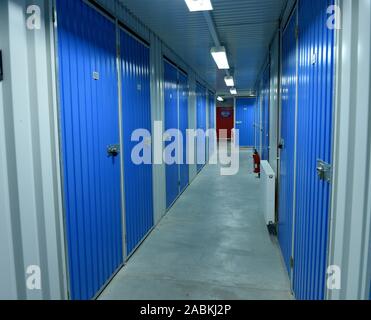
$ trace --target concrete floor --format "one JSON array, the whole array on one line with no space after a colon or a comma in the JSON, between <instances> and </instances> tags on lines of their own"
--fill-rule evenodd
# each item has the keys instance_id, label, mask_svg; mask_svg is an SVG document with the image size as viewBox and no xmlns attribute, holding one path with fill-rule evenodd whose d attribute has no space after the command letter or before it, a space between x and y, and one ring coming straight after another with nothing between
<instances>
[{"instance_id":1,"label":"concrete floor","mask_svg":"<svg viewBox=\"0 0 371 320\"><path fill-rule=\"evenodd\" d=\"M219 166L207 166L194 181L156 228L103 292L99 299L173 300L178 299L226 300L233 299L291 299L288 276L285 271L276 239L270 237L259 208L259 181L251 172L251 153L244 150L241 154L240 172L235 176L220 176Z\"/></svg>"}]
</instances>

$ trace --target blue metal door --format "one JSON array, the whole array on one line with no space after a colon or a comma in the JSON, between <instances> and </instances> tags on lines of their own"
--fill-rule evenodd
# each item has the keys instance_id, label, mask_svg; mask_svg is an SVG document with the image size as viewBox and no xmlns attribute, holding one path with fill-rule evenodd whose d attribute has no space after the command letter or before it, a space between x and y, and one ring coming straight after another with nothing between
<instances>
[{"instance_id":1,"label":"blue metal door","mask_svg":"<svg viewBox=\"0 0 371 320\"><path fill-rule=\"evenodd\" d=\"M165 131L176 129L178 129L178 120L179 116L178 109L178 71L176 67L164 60L164 73L165 89L164 93L165 97ZM170 159L166 159L166 196L167 208L170 208L178 196L180 191L179 190L179 166L175 162L172 164L167 164ZM169 137L165 143L166 147L174 142L175 137ZM171 155L172 158L175 157L175 150Z\"/></svg>"},{"instance_id":2,"label":"blue metal door","mask_svg":"<svg viewBox=\"0 0 371 320\"><path fill-rule=\"evenodd\" d=\"M297 45L296 36L297 12L296 9L283 33L282 46L282 95L281 118L281 138L282 148L280 152L280 166L279 189L279 215L278 236L285 263L289 274L291 274L292 240L293 240L293 210L294 178L295 140L295 125L297 78Z\"/></svg>"},{"instance_id":3,"label":"blue metal door","mask_svg":"<svg viewBox=\"0 0 371 320\"><path fill-rule=\"evenodd\" d=\"M58 50L61 130L64 183L64 199L68 254L68 261L71 299L92 299L123 262L121 205L120 196L120 158L114 156L108 157L107 146L119 143L118 91L116 61L116 34L115 25L90 7L78 0L57 0L58 26Z\"/></svg>"},{"instance_id":4,"label":"blue metal door","mask_svg":"<svg viewBox=\"0 0 371 320\"><path fill-rule=\"evenodd\" d=\"M189 183L189 166L187 163L187 150L186 141L188 125L188 97L189 93L188 84L188 76L179 71L179 129L182 133L183 147L183 163L178 166L180 166L179 170L180 176L179 175L180 187L180 192L183 192Z\"/></svg>"},{"instance_id":5,"label":"blue metal door","mask_svg":"<svg viewBox=\"0 0 371 320\"><path fill-rule=\"evenodd\" d=\"M150 92L150 66L149 49L147 46L125 31L120 30L120 37L122 81L122 119L124 154L124 174L125 196L126 236L126 252L129 256L135 249L154 225L153 206L153 187L152 166L151 161L139 164L133 163L132 154L133 149L138 143L138 141L132 141L132 135L135 130L140 129L144 129L148 133L143 142L144 148L143 152L151 153L151 115Z\"/></svg>"},{"instance_id":6,"label":"blue metal door","mask_svg":"<svg viewBox=\"0 0 371 320\"><path fill-rule=\"evenodd\" d=\"M269 103L270 81L269 83L270 78L269 65L268 65L265 70L263 76L262 109L262 160L269 160Z\"/></svg>"},{"instance_id":7,"label":"blue metal door","mask_svg":"<svg viewBox=\"0 0 371 320\"><path fill-rule=\"evenodd\" d=\"M237 98L236 101L236 129L239 130L240 147L254 147L254 115L255 109L254 111L256 99L254 98Z\"/></svg>"},{"instance_id":8,"label":"blue metal door","mask_svg":"<svg viewBox=\"0 0 371 320\"><path fill-rule=\"evenodd\" d=\"M197 103L196 108L197 106L197 129L203 130L204 133L206 133L206 90L204 87L197 83L196 87ZM205 135L201 134L198 134L197 139L197 171L200 172L206 163L206 142Z\"/></svg>"},{"instance_id":9,"label":"blue metal door","mask_svg":"<svg viewBox=\"0 0 371 320\"><path fill-rule=\"evenodd\" d=\"M296 200L294 251L294 291L297 299L324 299L326 278L329 216L330 198L330 184L317 176L317 160L322 160L330 164L332 160L332 129L334 50L334 31L326 27L327 17L326 10L334 1L312 0L304 0L299 2L299 63L298 76L297 157Z\"/></svg>"}]
</instances>

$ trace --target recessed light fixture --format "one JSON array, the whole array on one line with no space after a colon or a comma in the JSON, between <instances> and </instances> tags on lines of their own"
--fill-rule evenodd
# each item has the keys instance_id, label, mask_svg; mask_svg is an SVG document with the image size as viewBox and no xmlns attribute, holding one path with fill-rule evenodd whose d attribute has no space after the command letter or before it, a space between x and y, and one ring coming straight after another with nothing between
<instances>
[{"instance_id":1,"label":"recessed light fixture","mask_svg":"<svg viewBox=\"0 0 371 320\"><path fill-rule=\"evenodd\" d=\"M227 86L229 87L233 87L235 86L234 79L232 76L226 76L224 79Z\"/></svg>"},{"instance_id":2,"label":"recessed light fixture","mask_svg":"<svg viewBox=\"0 0 371 320\"><path fill-rule=\"evenodd\" d=\"M223 102L224 100L222 97L218 96L217 99L219 102Z\"/></svg>"},{"instance_id":3,"label":"recessed light fixture","mask_svg":"<svg viewBox=\"0 0 371 320\"><path fill-rule=\"evenodd\" d=\"M185 0L186 3L188 7L191 12L202 11L208 11L213 10L212 3L211 5L211 0Z\"/></svg>"},{"instance_id":4,"label":"recessed light fixture","mask_svg":"<svg viewBox=\"0 0 371 320\"><path fill-rule=\"evenodd\" d=\"M219 69L221 69L225 70L230 68L229 65L228 61L225 47L221 46L222 47L213 47L211 50L211 54L213 57Z\"/></svg>"},{"instance_id":5,"label":"recessed light fixture","mask_svg":"<svg viewBox=\"0 0 371 320\"><path fill-rule=\"evenodd\" d=\"M232 95L237 95L237 91L236 88L232 88L231 87L230 92Z\"/></svg>"}]
</instances>

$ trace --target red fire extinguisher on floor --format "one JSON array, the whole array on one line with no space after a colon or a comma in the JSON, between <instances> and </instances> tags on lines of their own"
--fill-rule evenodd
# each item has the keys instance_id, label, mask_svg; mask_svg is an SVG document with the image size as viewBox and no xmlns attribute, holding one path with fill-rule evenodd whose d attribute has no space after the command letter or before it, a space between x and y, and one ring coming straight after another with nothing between
<instances>
[{"instance_id":1,"label":"red fire extinguisher on floor","mask_svg":"<svg viewBox=\"0 0 371 320\"><path fill-rule=\"evenodd\" d=\"M260 164L261 166L261 161L258 151L255 149L253 156L254 168L254 173L257 174L258 174L258 178L260 178L261 169Z\"/></svg>"}]
</instances>

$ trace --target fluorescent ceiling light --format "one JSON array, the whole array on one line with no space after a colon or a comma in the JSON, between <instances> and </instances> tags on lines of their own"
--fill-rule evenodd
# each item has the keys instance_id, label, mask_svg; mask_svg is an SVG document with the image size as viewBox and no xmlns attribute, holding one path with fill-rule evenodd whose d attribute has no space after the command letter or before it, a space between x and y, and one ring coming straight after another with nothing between
<instances>
[{"instance_id":1,"label":"fluorescent ceiling light","mask_svg":"<svg viewBox=\"0 0 371 320\"><path fill-rule=\"evenodd\" d=\"M188 7L191 12L200 11L208 11L213 10L212 3L211 5L211 0L185 0L186 3Z\"/></svg>"},{"instance_id":2,"label":"fluorescent ceiling light","mask_svg":"<svg viewBox=\"0 0 371 320\"><path fill-rule=\"evenodd\" d=\"M237 95L237 90L235 88L231 88L230 91L231 94L233 95Z\"/></svg>"},{"instance_id":3,"label":"fluorescent ceiling light","mask_svg":"<svg viewBox=\"0 0 371 320\"><path fill-rule=\"evenodd\" d=\"M217 99L219 102L223 102L224 100L222 97L218 96Z\"/></svg>"},{"instance_id":4,"label":"fluorescent ceiling light","mask_svg":"<svg viewBox=\"0 0 371 320\"><path fill-rule=\"evenodd\" d=\"M230 69L226 53L226 51L225 47L214 47L211 49L211 53L219 69Z\"/></svg>"},{"instance_id":5,"label":"fluorescent ceiling light","mask_svg":"<svg viewBox=\"0 0 371 320\"><path fill-rule=\"evenodd\" d=\"M229 87L233 87L235 86L234 79L232 76L226 76L224 79L227 86Z\"/></svg>"}]
</instances>

